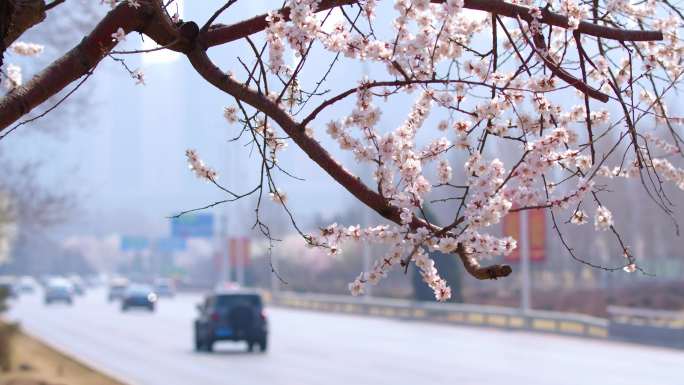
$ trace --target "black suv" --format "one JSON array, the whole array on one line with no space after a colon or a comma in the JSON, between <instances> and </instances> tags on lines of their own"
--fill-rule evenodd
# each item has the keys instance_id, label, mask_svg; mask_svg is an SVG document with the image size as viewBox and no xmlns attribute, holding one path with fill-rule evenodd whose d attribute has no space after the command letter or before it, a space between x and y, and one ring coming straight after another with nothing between
<instances>
[{"instance_id":1,"label":"black suv","mask_svg":"<svg viewBox=\"0 0 684 385\"><path fill-rule=\"evenodd\" d=\"M258 291L232 290L213 293L207 296L202 303L197 305L199 315L194 324L195 338L195 349L199 351L212 351L214 342L219 341L247 341L248 351L253 351L255 343L259 345L260 351L264 352L267 348L267 320L263 310L262 300Z\"/></svg>"}]
</instances>

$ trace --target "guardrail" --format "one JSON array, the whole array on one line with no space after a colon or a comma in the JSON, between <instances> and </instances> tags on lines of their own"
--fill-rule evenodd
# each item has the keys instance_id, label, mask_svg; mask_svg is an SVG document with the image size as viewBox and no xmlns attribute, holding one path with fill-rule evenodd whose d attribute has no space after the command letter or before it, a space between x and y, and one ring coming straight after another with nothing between
<instances>
[{"instance_id":1,"label":"guardrail","mask_svg":"<svg viewBox=\"0 0 684 385\"><path fill-rule=\"evenodd\" d=\"M607 309L610 315L609 334L612 338L628 341L637 342L684 349L684 312L679 312L609 306Z\"/></svg>"},{"instance_id":2,"label":"guardrail","mask_svg":"<svg viewBox=\"0 0 684 385\"><path fill-rule=\"evenodd\" d=\"M524 313L517 309L504 307L471 305L467 304L434 303L392 299L364 298L344 296L280 292L269 296L270 303L277 306L329 312L364 315L380 317L420 320L462 325L532 331L602 339L609 338L609 320L579 314L542 311L530 311Z\"/></svg>"},{"instance_id":3,"label":"guardrail","mask_svg":"<svg viewBox=\"0 0 684 385\"><path fill-rule=\"evenodd\" d=\"M287 292L278 292L267 297L272 305L318 311L352 314L391 318L418 320L479 327L490 327L513 330L524 330L597 339L610 339L675 348L684 349L684 312L673 312L644 309L609 307L610 319L599 318L580 314L533 310L526 312L514 308L491 306L426 302L381 298L372 298Z\"/></svg>"}]
</instances>

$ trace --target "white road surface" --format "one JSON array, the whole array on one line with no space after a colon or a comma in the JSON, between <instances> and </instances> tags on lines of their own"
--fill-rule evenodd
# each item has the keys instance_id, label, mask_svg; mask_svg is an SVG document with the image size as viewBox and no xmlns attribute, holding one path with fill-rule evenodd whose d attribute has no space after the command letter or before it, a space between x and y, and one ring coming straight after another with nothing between
<instances>
[{"instance_id":1,"label":"white road surface","mask_svg":"<svg viewBox=\"0 0 684 385\"><path fill-rule=\"evenodd\" d=\"M267 309L271 330L269 351L264 354L246 352L245 345L236 343L217 344L215 353L195 353L192 348L192 322L199 296L182 294L173 299L162 299L156 313L138 312L122 313L116 303L107 303L104 291L93 291L84 297L79 297L73 306L59 305L45 306L39 293L11 303L10 318L19 321L27 332L99 369L109 373L131 385L358 385L412 385L435 384L464 385L684 385L684 351L540 334L465 327L274 308Z\"/></svg>"}]
</instances>

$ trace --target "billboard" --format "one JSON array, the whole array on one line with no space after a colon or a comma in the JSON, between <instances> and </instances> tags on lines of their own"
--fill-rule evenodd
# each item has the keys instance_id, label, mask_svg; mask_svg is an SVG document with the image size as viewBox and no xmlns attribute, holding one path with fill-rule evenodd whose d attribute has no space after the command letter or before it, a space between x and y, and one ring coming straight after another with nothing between
<instances>
[{"instance_id":1,"label":"billboard","mask_svg":"<svg viewBox=\"0 0 684 385\"><path fill-rule=\"evenodd\" d=\"M146 237L138 236L122 236L120 246L121 251L141 251L147 249L149 246L149 241Z\"/></svg>"},{"instance_id":2,"label":"billboard","mask_svg":"<svg viewBox=\"0 0 684 385\"><path fill-rule=\"evenodd\" d=\"M166 238L161 238L155 241L155 246L156 250L160 252L166 253L170 253L178 251L182 251L186 249L186 242L185 238L173 237Z\"/></svg>"},{"instance_id":3,"label":"billboard","mask_svg":"<svg viewBox=\"0 0 684 385\"><path fill-rule=\"evenodd\" d=\"M171 218L171 236L180 238L197 237L209 238L214 236L214 216L211 214L187 214L179 217Z\"/></svg>"},{"instance_id":4,"label":"billboard","mask_svg":"<svg viewBox=\"0 0 684 385\"><path fill-rule=\"evenodd\" d=\"M545 245L546 235L546 214L545 209L528 210L528 229L530 248L530 261L542 261L545 259L546 249ZM509 212L503 219L503 230L505 235L515 238L518 242L518 247L505 258L507 261L516 262L520 260L520 212Z\"/></svg>"}]
</instances>

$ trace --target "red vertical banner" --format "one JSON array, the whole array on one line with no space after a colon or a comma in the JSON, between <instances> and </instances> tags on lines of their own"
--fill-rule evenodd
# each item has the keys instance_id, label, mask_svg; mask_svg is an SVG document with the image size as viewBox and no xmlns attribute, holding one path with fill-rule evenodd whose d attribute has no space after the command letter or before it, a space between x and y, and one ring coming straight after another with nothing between
<instances>
[{"instance_id":1,"label":"red vertical banner","mask_svg":"<svg viewBox=\"0 0 684 385\"><path fill-rule=\"evenodd\" d=\"M230 264L232 267L243 266L248 266L251 262L250 238L246 237L239 238L229 238L229 252Z\"/></svg>"},{"instance_id":2,"label":"red vertical banner","mask_svg":"<svg viewBox=\"0 0 684 385\"><path fill-rule=\"evenodd\" d=\"M536 209L530 211L528 215L529 223L530 259L533 261L543 261L545 258L546 250L545 246L546 234L546 209Z\"/></svg>"},{"instance_id":3,"label":"red vertical banner","mask_svg":"<svg viewBox=\"0 0 684 385\"><path fill-rule=\"evenodd\" d=\"M251 247L250 238L245 237L243 238L242 239L242 259L244 266L246 266L250 265L251 261L251 252L250 245Z\"/></svg>"},{"instance_id":4,"label":"red vertical banner","mask_svg":"<svg viewBox=\"0 0 684 385\"><path fill-rule=\"evenodd\" d=\"M544 209L536 209L532 210L528 210L528 228L530 244L530 260L535 261L544 261L546 252L545 244L546 236L546 214ZM506 236L510 236L519 241L520 235L520 212L510 212L503 219L503 231ZM520 260L520 250L517 248L505 258L507 261L516 262Z\"/></svg>"},{"instance_id":5,"label":"red vertical banner","mask_svg":"<svg viewBox=\"0 0 684 385\"><path fill-rule=\"evenodd\" d=\"M238 250L239 246L238 243L238 239L234 238L230 238L229 241L229 262L231 267L233 267L237 266L238 256Z\"/></svg>"}]
</instances>

